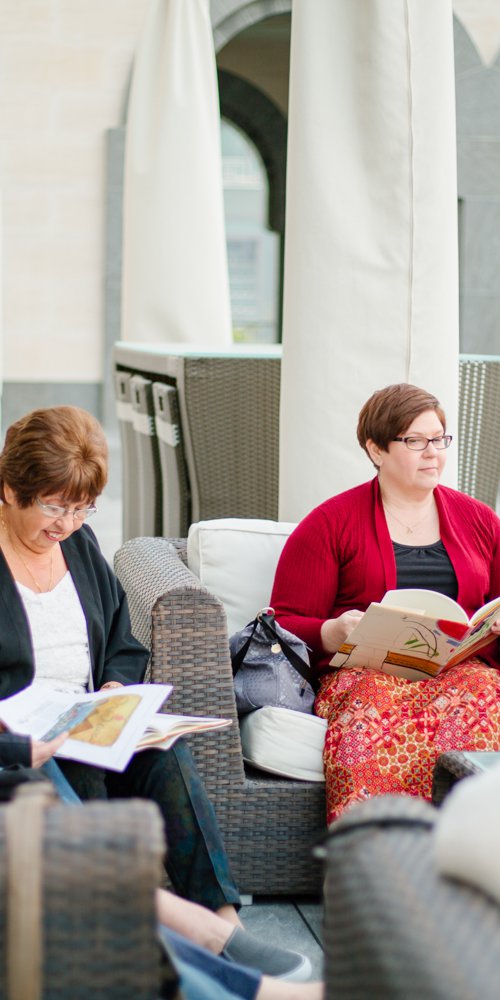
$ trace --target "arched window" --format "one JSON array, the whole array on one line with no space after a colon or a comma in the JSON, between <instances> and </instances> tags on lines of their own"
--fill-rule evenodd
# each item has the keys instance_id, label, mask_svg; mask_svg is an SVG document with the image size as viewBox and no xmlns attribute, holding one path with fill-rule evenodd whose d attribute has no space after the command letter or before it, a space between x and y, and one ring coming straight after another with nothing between
<instances>
[{"instance_id":1,"label":"arched window","mask_svg":"<svg viewBox=\"0 0 500 1000\"><path fill-rule=\"evenodd\" d=\"M272 343L279 339L279 324L280 236L268 228L269 188L267 172L256 146L243 131L224 117L221 121L221 137L226 235L234 341Z\"/></svg>"}]
</instances>

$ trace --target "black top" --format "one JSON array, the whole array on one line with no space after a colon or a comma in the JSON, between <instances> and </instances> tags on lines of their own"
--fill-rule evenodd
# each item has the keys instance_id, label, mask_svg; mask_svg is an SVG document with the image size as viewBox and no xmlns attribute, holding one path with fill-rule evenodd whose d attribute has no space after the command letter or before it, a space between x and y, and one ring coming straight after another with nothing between
<instances>
[{"instance_id":1,"label":"black top","mask_svg":"<svg viewBox=\"0 0 500 1000\"><path fill-rule=\"evenodd\" d=\"M456 575L443 543L441 540L429 545L416 547L393 542L397 573L397 589L408 588L422 588L442 593L456 600L458 592L458 585Z\"/></svg>"}]
</instances>

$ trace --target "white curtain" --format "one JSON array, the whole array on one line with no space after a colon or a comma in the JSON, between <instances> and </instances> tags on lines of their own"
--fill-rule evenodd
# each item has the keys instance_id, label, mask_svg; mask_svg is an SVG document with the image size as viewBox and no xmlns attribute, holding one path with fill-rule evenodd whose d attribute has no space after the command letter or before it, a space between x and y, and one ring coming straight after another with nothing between
<instances>
[{"instance_id":1,"label":"white curtain","mask_svg":"<svg viewBox=\"0 0 500 1000\"><path fill-rule=\"evenodd\" d=\"M125 157L122 326L122 339L143 342L187 342L219 350L231 344L232 335L223 207L219 109L215 58L208 0L151 0L135 60L130 95Z\"/></svg>"},{"instance_id":2,"label":"white curtain","mask_svg":"<svg viewBox=\"0 0 500 1000\"><path fill-rule=\"evenodd\" d=\"M356 441L357 416L364 401L377 389L400 380L415 383L437 394L447 411L449 429L456 432L458 381L458 292L456 161L453 44L451 0L294 0L292 16L280 458L280 518L295 521L324 499L371 477L372 468ZM455 483L456 461L450 452L447 482Z\"/></svg>"}]
</instances>

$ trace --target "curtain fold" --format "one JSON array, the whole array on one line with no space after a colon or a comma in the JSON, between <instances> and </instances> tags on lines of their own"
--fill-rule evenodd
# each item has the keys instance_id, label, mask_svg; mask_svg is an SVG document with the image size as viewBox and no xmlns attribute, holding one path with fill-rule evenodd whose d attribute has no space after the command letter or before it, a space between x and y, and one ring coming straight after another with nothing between
<instances>
[{"instance_id":1,"label":"curtain fold","mask_svg":"<svg viewBox=\"0 0 500 1000\"><path fill-rule=\"evenodd\" d=\"M122 318L122 339L143 342L184 342L222 350L232 344L232 333L224 221L219 108L215 57L208 0L151 0L135 59L130 94L125 157Z\"/></svg>"},{"instance_id":2,"label":"curtain fold","mask_svg":"<svg viewBox=\"0 0 500 1000\"><path fill-rule=\"evenodd\" d=\"M435 393L445 406L451 432L456 431L458 380L458 251L452 0L294 0L292 18L280 443L280 518L295 521L324 499L369 478L372 469L356 441L357 415L371 392L393 382L410 381ZM456 460L451 453L446 482L455 484Z\"/></svg>"}]
</instances>

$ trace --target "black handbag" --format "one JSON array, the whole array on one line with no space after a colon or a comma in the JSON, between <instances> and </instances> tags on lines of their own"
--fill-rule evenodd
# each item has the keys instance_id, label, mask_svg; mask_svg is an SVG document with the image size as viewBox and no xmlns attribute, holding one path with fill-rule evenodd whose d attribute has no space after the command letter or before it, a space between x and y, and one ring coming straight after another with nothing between
<instances>
[{"instance_id":1,"label":"black handbag","mask_svg":"<svg viewBox=\"0 0 500 1000\"><path fill-rule=\"evenodd\" d=\"M312 713L315 696L307 644L280 626L275 620L273 608L264 608L245 628L230 637L230 647L236 702L239 714L244 714L265 706L270 705L308 713Z\"/></svg>"}]
</instances>

